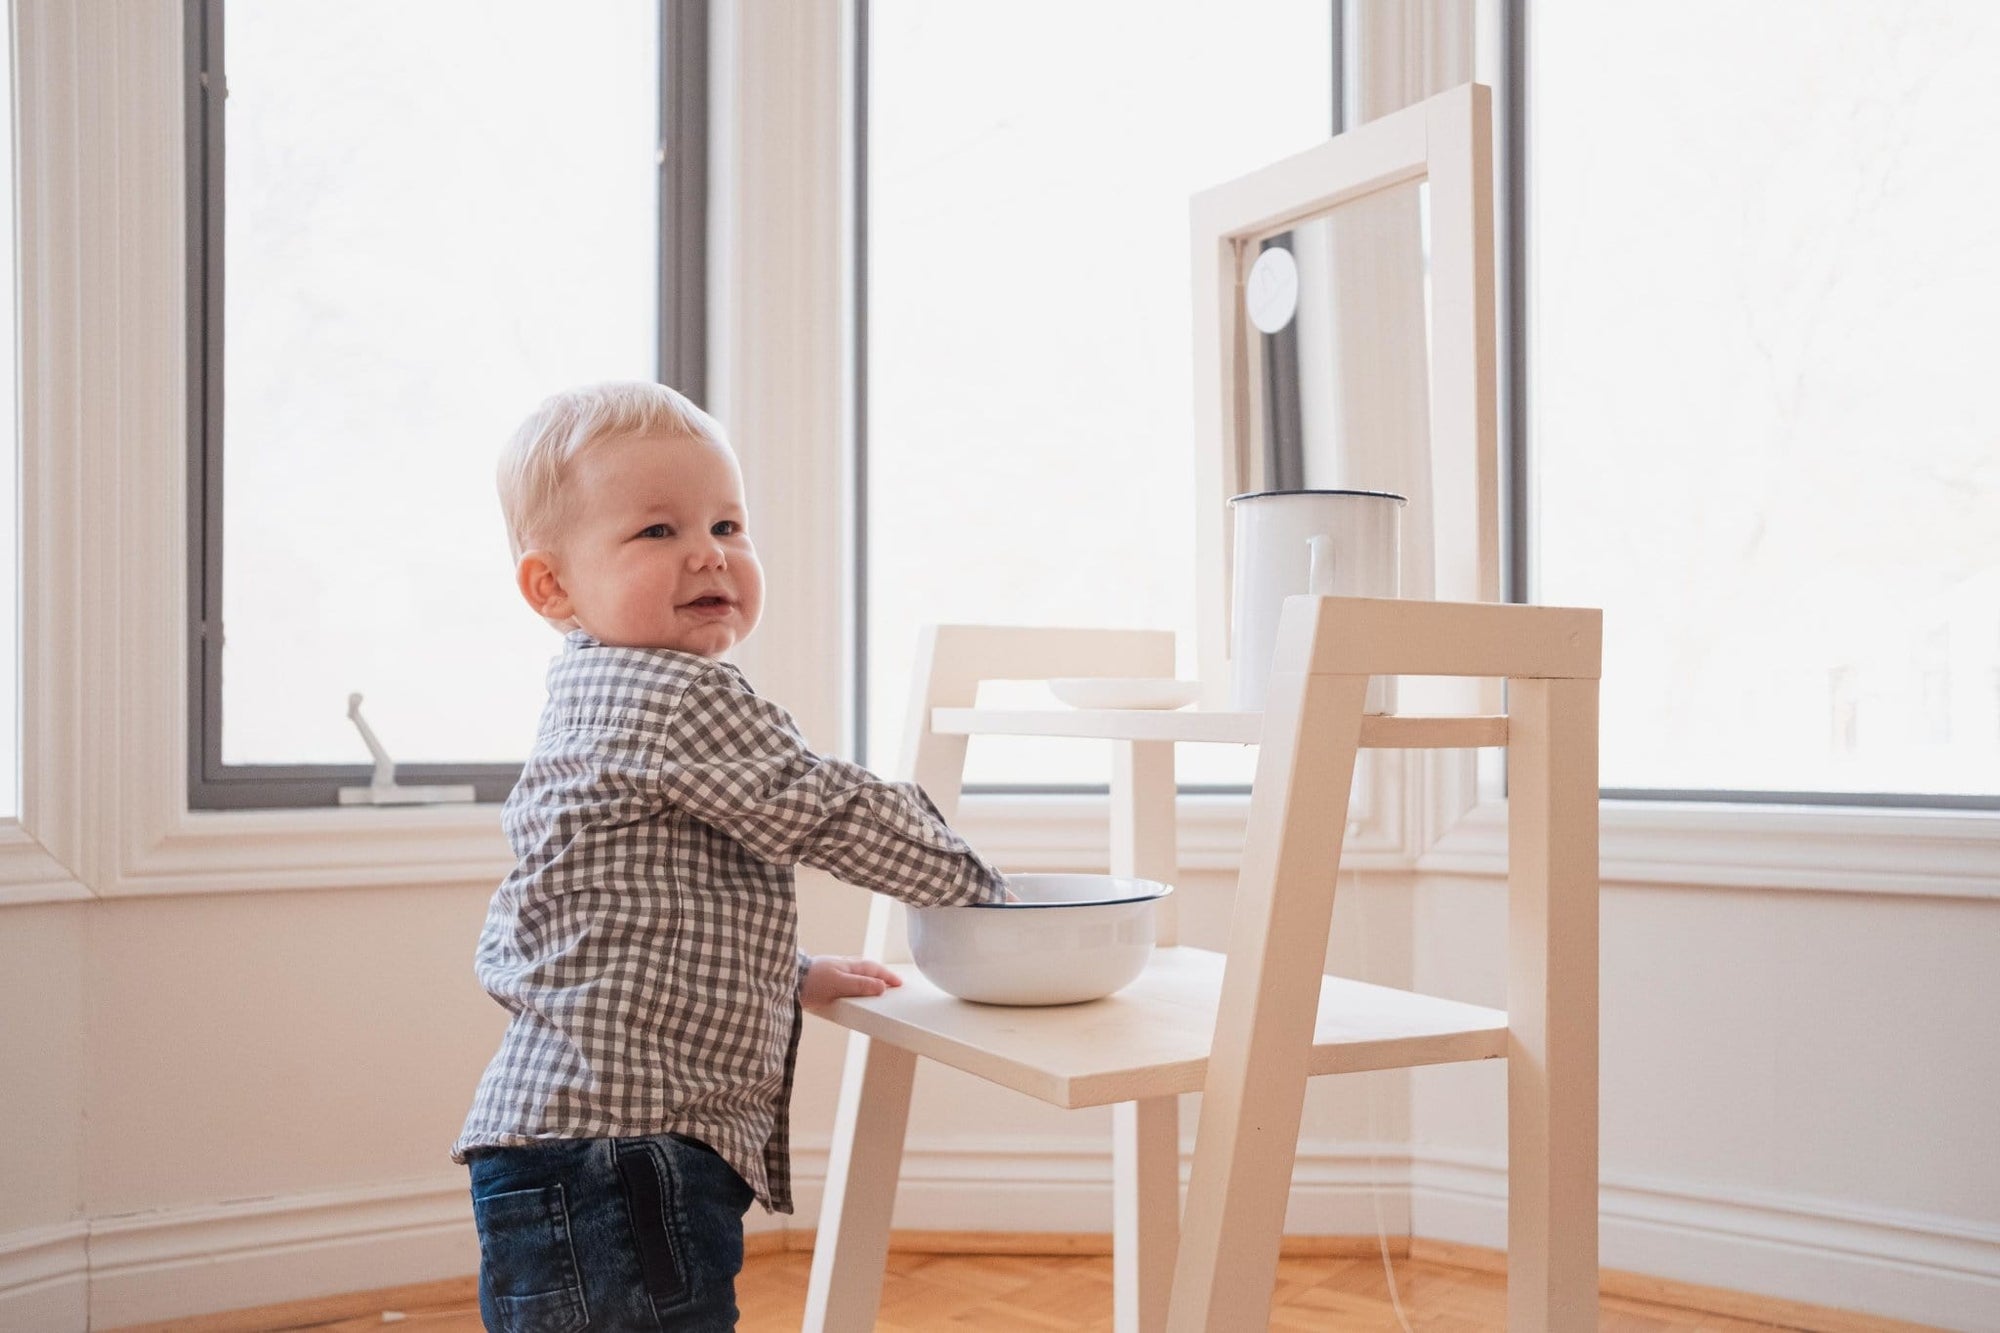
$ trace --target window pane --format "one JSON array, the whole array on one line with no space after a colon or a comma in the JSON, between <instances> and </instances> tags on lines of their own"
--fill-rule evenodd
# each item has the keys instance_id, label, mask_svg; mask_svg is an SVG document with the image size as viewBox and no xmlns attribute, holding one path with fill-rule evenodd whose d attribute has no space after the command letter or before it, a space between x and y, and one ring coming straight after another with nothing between
<instances>
[{"instance_id":1,"label":"window pane","mask_svg":"<svg viewBox=\"0 0 2000 1333\"><path fill-rule=\"evenodd\" d=\"M0 264L0 310L7 314L0 322L0 820L19 815L19 633L20 537L18 519L19 439L17 425L17 297L13 239L15 223L12 118L11 59L0 53L0 224L9 243Z\"/></svg>"},{"instance_id":2,"label":"window pane","mask_svg":"<svg viewBox=\"0 0 2000 1333\"><path fill-rule=\"evenodd\" d=\"M1602 774L1610 787L2000 795L2000 409L1988 387L1999 359L2000 164L1989 135L1999 113L2000 12L1981 0L1883 5L1867 0L1690 0L1669 6L1563 4L1530 8L1530 213L1536 600L1606 607Z\"/></svg>"},{"instance_id":3,"label":"window pane","mask_svg":"<svg viewBox=\"0 0 2000 1333\"><path fill-rule=\"evenodd\" d=\"M1332 118L1331 6L1321 0L1264 0L1221 8L1211 3L936 5L917 0L873 0L868 41L868 757L879 766L899 755L916 633L926 621L1174 629L1184 678L1195 675L1189 196L1327 138ZM1110 761L1101 743L974 739L966 775L969 782L1105 782ZM1247 782L1251 751L1194 745L1178 755L1182 782Z\"/></svg>"},{"instance_id":4,"label":"window pane","mask_svg":"<svg viewBox=\"0 0 2000 1333\"><path fill-rule=\"evenodd\" d=\"M224 759L227 763L368 761L345 712L348 692L363 692L370 723L397 761L514 761L526 755L555 638L515 593L492 477L503 440L546 393L579 381L655 375L659 6L649 0L557 7L528 0L294 0L285 4L236 4L227 8Z\"/></svg>"}]
</instances>

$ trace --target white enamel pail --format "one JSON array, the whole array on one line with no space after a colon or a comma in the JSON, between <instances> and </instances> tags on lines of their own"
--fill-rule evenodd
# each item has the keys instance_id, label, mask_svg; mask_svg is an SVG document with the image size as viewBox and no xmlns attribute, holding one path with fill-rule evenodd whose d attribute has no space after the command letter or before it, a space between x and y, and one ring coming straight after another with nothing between
<instances>
[{"instance_id":1,"label":"white enamel pail","mask_svg":"<svg viewBox=\"0 0 2000 1333\"><path fill-rule=\"evenodd\" d=\"M1299 594L1393 598L1400 594L1400 518L1407 499L1394 493L1352 490L1263 491L1231 498L1234 519L1234 567L1232 590L1230 708L1242 711L1263 711L1283 599ZM1388 714L1394 710L1394 679L1380 676L1371 682L1365 711Z\"/></svg>"}]
</instances>

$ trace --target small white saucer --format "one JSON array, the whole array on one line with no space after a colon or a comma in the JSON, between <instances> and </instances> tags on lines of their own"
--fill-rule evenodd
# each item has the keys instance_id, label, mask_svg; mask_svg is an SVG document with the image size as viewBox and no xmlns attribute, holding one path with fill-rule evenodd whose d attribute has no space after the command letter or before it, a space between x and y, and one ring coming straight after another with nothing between
<instances>
[{"instance_id":1,"label":"small white saucer","mask_svg":"<svg viewBox=\"0 0 2000 1333\"><path fill-rule=\"evenodd\" d=\"M1063 678L1050 680L1048 684L1057 699L1073 707L1085 709L1143 709L1170 710L1185 707L1200 698L1199 682L1159 678L1106 678Z\"/></svg>"}]
</instances>

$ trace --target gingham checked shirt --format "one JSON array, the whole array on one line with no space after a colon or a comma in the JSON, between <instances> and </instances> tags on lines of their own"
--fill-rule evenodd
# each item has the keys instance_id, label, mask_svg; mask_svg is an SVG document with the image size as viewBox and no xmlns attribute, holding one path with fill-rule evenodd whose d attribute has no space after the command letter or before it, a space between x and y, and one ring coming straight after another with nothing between
<instances>
[{"instance_id":1,"label":"gingham checked shirt","mask_svg":"<svg viewBox=\"0 0 2000 1333\"><path fill-rule=\"evenodd\" d=\"M1005 882L950 829L920 789L811 752L785 710L757 696L735 666L675 650L609 647L576 630L552 665L538 738L502 818L518 863L494 894L474 960L478 981L513 1016L451 1154L545 1140L685 1133L707 1142L734 1167L770 1211L791 1212L787 1115L800 1022L799 991L806 959L796 948L794 866L802 862L919 906L997 900Z\"/></svg>"}]
</instances>

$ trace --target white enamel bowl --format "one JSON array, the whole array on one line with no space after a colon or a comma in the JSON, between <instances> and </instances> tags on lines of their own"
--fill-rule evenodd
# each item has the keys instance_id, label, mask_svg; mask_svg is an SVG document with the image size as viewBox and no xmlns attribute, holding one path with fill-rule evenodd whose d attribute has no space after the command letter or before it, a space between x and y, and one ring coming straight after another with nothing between
<instances>
[{"instance_id":1,"label":"white enamel bowl","mask_svg":"<svg viewBox=\"0 0 2000 1333\"><path fill-rule=\"evenodd\" d=\"M1018 903L909 909L910 946L916 966L930 982L960 999L998 1005L1039 1006L1077 1003L1107 996L1138 978L1155 947L1155 907L1173 888L1152 880L1098 874L1024 874L1007 876Z\"/></svg>"}]
</instances>

